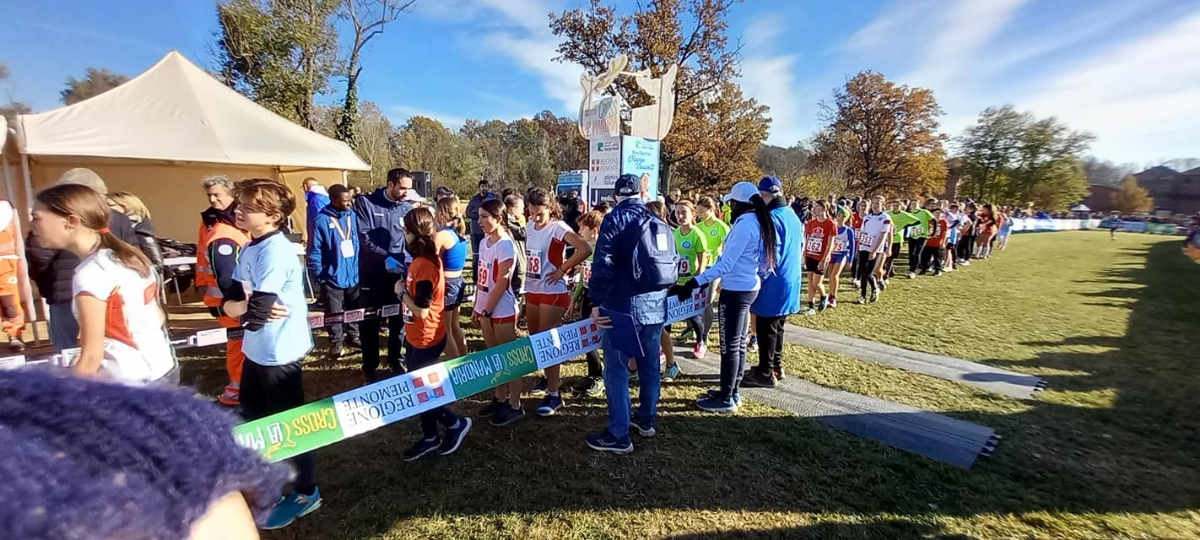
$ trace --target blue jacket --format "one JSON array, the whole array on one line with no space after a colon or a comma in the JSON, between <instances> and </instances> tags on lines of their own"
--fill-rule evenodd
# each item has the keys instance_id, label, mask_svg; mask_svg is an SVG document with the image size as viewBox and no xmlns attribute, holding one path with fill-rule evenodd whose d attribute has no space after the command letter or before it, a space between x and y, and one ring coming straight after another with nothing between
<instances>
[{"instance_id":1,"label":"blue jacket","mask_svg":"<svg viewBox=\"0 0 1200 540\"><path fill-rule=\"evenodd\" d=\"M312 244L309 249L307 263L310 274L316 276L317 281L322 284L328 284L341 289L353 287L359 285L359 241L357 220L352 210L339 211L330 206L326 206L315 219L313 228L310 233ZM353 257L343 257L341 245L343 241L342 232L353 245ZM334 226L335 220L341 232Z\"/></svg>"},{"instance_id":2,"label":"blue jacket","mask_svg":"<svg viewBox=\"0 0 1200 540\"><path fill-rule=\"evenodd\" d=\"M403 218L413 208L408 202L392 200L387 196L385 188L380 188L368 195L359 197L355 200L353 209L356 215L360 242L359 258L361 279L364 283L396 280L387 272L385 261L388 257L393 257L403 265L406 257L404 243Z\"/></svg>"},{"instance_id":3,"label":"blue jacket","mask_svg":"<svg viewBox=\"0 0 1200 540\"><path fill-rule=\"evenodd\" d=\"M630 198L619 203L602 221L593 253L592 272L588 285L588 296L592 306L601 306L614 311L631 314L635 324L643 325L664 323L666 315L666 291L638 294L634 293L633 267L631 257L635 247L641 238L640 224L648 212L643 201L636 198Z\"/></svg>"},{"instance_id":4,"label":"blue jacket","mask_svg":"<svg viewBox=\"0 0 1200 540\"><path fill-rule=\"evenodd\" d=\"M324 188L318 185L314 185L310 190L305 193L305 200L307 208L306 213L306 232L308 239L307 245L311 248L313 240L315 223L316 218L324 208L330 204L331 200Z\"/></svg>"},{"instance_id":5,"label":"blue jacket","mask_svg":"<svg viewBox=\"0 0 1200 540\"><path fill-rule=\"evenodd\" d=\"M769 205L778 240L776 246L776 263L774 272L764 278L758 295L751 307L751 312L758 316L771 317L780 317L798 313L801 307L803 248L804 227L796 213L783 203L781 198L774 198Z\"/></svg>"}]
</instances>

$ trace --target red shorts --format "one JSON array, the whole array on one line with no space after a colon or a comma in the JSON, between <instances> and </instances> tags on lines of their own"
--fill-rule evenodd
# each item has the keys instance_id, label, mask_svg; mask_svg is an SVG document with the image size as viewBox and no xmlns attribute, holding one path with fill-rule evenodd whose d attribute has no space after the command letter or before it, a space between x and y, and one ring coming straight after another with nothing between
<instances>
[{"instance_id":1,"label":"red shorts","mask_svg":"<svg viewBox=\"0 0 1200 540\"><path fill-rule=\"evenodd\" d=\"M490 322L494 325L503 324L511 324L517 322L517 315L514 314L510 316L504 317L494 317L490 318Z\"/></svg>"},{"instance_id":2,"label":"red shorts","mask_svg":"<svg viewBox=\"0 0 1200 540\"><path fill-rule=\"evenodd\" d=\"M526 293L526 301L528 305L548 305L566 309L570 304L570 293L555 293L551 294L537 293Z\"/></svg>"}]
</instances>

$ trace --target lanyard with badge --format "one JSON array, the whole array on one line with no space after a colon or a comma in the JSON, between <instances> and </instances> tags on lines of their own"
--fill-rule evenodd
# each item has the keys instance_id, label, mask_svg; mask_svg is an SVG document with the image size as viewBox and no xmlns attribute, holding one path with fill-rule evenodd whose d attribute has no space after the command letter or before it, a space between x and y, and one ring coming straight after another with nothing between
<instances>
[{"instance_id":1,"label":"lanyard with badge","mask_svg":"<svg viewBox=\"0 0 1200 540\"><path fill-rule=\"evenodd\" d=\"M348 235L345 229L343 230L336 216L331 222L332 225L338 233L341 238L339 245L342 258L353 258L355 254L355 251L352 239ZM353 227L349 218L347 224L347 230Z\"/></svg>"}]
</instances>

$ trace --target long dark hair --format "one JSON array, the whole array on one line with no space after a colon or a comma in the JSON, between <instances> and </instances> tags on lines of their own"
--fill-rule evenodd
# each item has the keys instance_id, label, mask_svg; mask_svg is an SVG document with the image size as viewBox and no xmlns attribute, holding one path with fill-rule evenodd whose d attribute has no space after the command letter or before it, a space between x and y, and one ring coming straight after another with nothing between
<instances>
[{"instance_id":1,"label":"long dark hair","mask_svg":"<svg viewBox=\"0 0 1200 540\"><path fill-rule=\"evenodd\" d=\"M90 187L79 184L63 184L48 188L38 193L35 200L49 212L64 218L74 215L79 219L81 225L98 233L100 240L100 247L112 250L117 260L126 267L137 272L143 279L151 276L151 264L146 255L110 232L109 228L112 211L102 195Z\"/></svg>"},{"instance_id":2,"label":"long dark hair","mask_svg":"<svg viewBox=\"0 0 1200 540\"><path fill-rule=\"evenodd\" d=\"M657 201L651 201L645 204L646 209L650 211L665 221L669 221L666 212L666 207L664 203Z\"/></svg>"},{"instance_id":3,"label":"long dark hair","mask_svg":"<svg viewBox=\"0 0 1200 540\"><path fill-rule=\"evenodd\" d=\"M437 224L432 213L427 207L419 207L411 210L403 217L403 224L405 231L413 235L413 240L406 243L405 247L414 258L426 257L440 264L437 247L434 237L437 232Z\"/></svg>"},{"instance_id":4,"label":"long dark hair","mask_svg":"<svg viewBox=\"0 0 1200 540\"><path fill-rule=\"evenodd\" d=\"M776 252L777 232L766 203L760 195L754 194L748 204L740 201L732 201L731 208L731 220L736 221L743 213L753 212L758 223L764 251L768 268L774 269L776 265Z\"/></svg>"},{"instance_id":5,"label":"long dark hair","mask_svg":"<svg viewBox=\"0 0 1200 540\"><path fill-rule=\"evenodd\" d=\"M552 198L547 191L541 188L531 188L527 194L526 201L526 207L535 206L545 206L549 208L551 219L556 220L563 220L563 212L557 201Z\"/></svg>"},{"instance_id":6,"label":"long dark hair","mask_svg":"<svg viewBox=\"0 0 1200 540\"><path fill-rule=\"evenodd\" d=\"M448 196L437 200L436 205L436 209L438 213L443 215L447 220L447 226L459 236L462 237L464 233L464 222L460 206L457 200L453 196Z\"/></svg>"}]
</instances>

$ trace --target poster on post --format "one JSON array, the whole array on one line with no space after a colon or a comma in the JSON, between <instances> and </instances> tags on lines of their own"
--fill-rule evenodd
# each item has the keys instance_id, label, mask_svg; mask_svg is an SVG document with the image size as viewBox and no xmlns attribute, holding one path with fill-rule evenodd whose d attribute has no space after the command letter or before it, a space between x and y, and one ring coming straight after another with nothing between
<instances>
[{"instance_id":1,"label":"poster on post","mask_svg":"<svg viewBox=\"0 0 1200 540\"><path fill-rule=\"evenodd\" d=\"M621 141L621 174L634 174L644 179L644 199L648 201L655 199L658 195L660 164L660 142L653 139L629 136L622 136Z\"/></svg>"}]
</instances>

